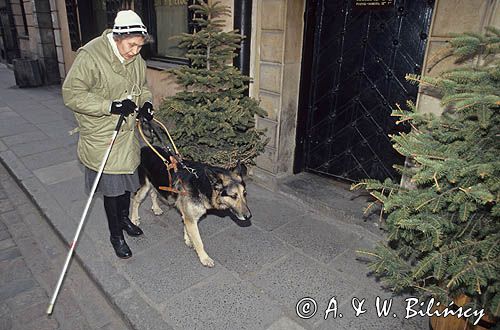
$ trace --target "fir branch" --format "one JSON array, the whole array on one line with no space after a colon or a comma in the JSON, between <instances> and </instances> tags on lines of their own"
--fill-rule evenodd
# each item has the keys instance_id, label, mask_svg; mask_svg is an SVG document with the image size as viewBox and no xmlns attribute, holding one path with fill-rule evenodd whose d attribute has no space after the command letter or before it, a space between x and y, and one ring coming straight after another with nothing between
<instances>
[{"instance_id":1,"label":"fir branch","mask_svg":"<svg viewBox=\"0 0 500 330\"><path fill-rule=\"evenodd\" d=\"M498 264L500 263L500 257L498 257L493 260L487 260L479 262L474 262L470 261L468 266L463 269L452 277L448 283L446 285L447 288L451 288L459 282L463 276L465 274L471 271L475 273L475 269L480 267L481 266L488 266ZM476 277L476 282L478 279L478 277Z\"/></svg>"}]
</instances>

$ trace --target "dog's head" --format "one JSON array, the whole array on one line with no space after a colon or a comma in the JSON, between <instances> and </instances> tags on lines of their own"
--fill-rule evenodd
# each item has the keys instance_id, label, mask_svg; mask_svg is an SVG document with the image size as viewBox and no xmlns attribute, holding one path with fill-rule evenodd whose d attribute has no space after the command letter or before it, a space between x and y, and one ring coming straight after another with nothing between
<instances>
[{"instance_id":1,"label":"dog's head","mask_svg":"<svg viewBox=\"0 0 500 330\"><path fill-rule=\"evenodd\" d=\"M219 209L228 209L240 220L249 220L252 215L247 205L246 196L246 189L243 177L246 173L246 167L238 162L237 166L232 170L215 171L208 168L205 169L205 173L209 179L214 193L213 196L213 204Z\"/></svg>"}]
</instances>

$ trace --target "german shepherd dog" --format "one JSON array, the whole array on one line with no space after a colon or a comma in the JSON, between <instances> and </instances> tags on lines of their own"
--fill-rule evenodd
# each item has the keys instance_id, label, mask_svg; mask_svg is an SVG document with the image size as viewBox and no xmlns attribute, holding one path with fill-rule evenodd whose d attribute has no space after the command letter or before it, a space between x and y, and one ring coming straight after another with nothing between
<instances>
[{"instance_id":1,"label":"german shepherd dog","mask_svg":"<svg viewBox=\"0 0 500 330\"><path fill-rule=\"evenodd\" d=\"M183 162L188 169L184 168L179 163L177 172L171 171L172 177L172 186L182 193L174 193L159 189L169 185L168 171L166 166L157 154L148 147L142 147L141 152L141 163L138 170L141 186L132 199L132 210L131 221L138 226L140 218L138 212L139 206L152 186L150 194L152 202L152 210L156 216L163 213L158 203L158 193L167 199L172 196L175 200L175 205L182 217L184 225L184 240L186 245L194 248L202 264L208 267L214 267L214 262L205 251L198 227L198 220L209 210L229 210L240 220L245 221L251 219L251 213L247 205L245 184L242 177L246 174L246 166L238 164L234 170L228 170L197 162L185 160ZM169 152L160 147L154 147L166 160L171 156Z\"/></svg>"}]
</instances>

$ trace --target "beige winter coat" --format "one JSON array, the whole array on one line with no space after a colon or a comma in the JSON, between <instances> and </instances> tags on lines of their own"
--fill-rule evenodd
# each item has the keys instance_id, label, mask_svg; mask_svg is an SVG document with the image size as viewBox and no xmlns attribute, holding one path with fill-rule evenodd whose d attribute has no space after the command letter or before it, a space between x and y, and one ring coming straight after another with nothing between
<instances>
[{"instance_id":1,"label":"beige winter coat","mask_svg":"<svg viewBox=\"0 0 500 330\"><path fill-rule=\"evenodd\" d=\"M152 95L146 85L146 65L140 54L122 64L114 53L107 35L112 30L106 30L101 36L94 39L78 50L77 56L63 84L62 92L65 105L75 112L75 116L79 126L78 157L83 164L94 171L98 171L102 159L109 144L119 116L110 114L110 105L113 100L122 100L132 94L132 100L140 107L146 101L152 101ZM139 143L134 131L135 127L135 114L127 117L119 132L104 170L108 174L131 174L138 167L140 160L140 150Z\"/></svg>"}]
</instances>

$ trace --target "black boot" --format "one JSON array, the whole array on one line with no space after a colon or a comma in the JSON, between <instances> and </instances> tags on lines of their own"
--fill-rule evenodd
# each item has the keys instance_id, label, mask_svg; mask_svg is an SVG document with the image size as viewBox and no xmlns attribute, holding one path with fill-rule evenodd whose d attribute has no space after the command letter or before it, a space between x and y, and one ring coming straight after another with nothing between
<instances>
[{"instance_id":1,"label":"black boot","mask_svg":"<svg viewBox=\"0 0 500 330\"><path fill-rule=\"evenodd\" d=\"M130 200L130 192L126 192L126 193L118 197L119 202L118 203L121 215L120 220L120 224L122 229L126 231L128 235L133 236L139 236L143 234L143 231L139 227L132 223L129 218Z\"/></svg>"},{"instance_id":2,"label":"black boot","mask_svg":"<svg viewBox=\"0 0 500 330\"><path fill-rule=\"evenodd\" d=\"M130 258L132 256L132 252L128 246L124 238L123 234L120 236L110 236L110 240L116 254L119 258L126 259Z\"/></svg>"},{"instance_id":3,"label":"black boot","mask_svg":"<svg viewBox=\"0 0 500 330\"><path fill-rule=\"evenodd\" d=\"M119 204L119 197L112 197L104 196L104 207L106 212L110 234L110 240L113 247L117 256L120 258L126 259L131 257L132 253L130 249L125 241L122 230L120 221L121 213L118 206Z\"/></svg>"}]
</instances>

